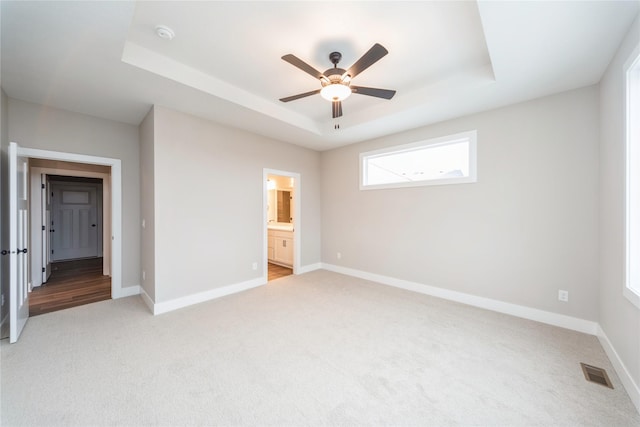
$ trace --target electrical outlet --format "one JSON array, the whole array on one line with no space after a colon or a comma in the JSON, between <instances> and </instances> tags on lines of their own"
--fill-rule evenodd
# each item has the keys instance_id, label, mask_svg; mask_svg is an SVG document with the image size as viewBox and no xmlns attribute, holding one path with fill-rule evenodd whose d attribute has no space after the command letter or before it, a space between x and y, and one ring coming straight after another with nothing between
<instances>
[{"instance_id":1,"label":"electrical outlet","mask_svg":"<svg viewBox=\"0 0 640 427\"><path fill-rule=\"evenodd\" d=\"M253 270L257 270L258 266L258 263L257 262L253 262L252 264L252 268Z\"/></svg>"},{"instance_id":2,"label":"electrical outlet","mask_svg":"<svg viewBox=\"0 0 640 427\"><path fill-rule=\"evenodd\" d=\"M1 296L1 301L0 306L4 306L5 302L5 297L3 293Z\"/></svg>"},{"instance_id":3,"label":"electrical outlet","mask_svg":"<svg viewBox=\"0 0 640 427\"><path fill-rule=\"evenodd\" d=\"M337 252L337 259L341 259L341 252Z\"/></svg>"},{"instance_id":4,"label":"electrical outlet","mask_svg":"<svg viewBox=\"0 0 640 427\"><path fill-rule=\"evenodd\" d=\"M144 281L146 278L146 271L143 270L142 275L142 280Z\"/></svg>"},{"instance_id":5,"label":"electrical outlet","mask_svg":"<svg viewBox=\"0 0 640 427\"><path fill-rule=\"evenodd\" d=\"M569 298L569 292L565 290L559 290L558 293L558 300L564 302L568 302Z\"/></svg>"}]
</instances>

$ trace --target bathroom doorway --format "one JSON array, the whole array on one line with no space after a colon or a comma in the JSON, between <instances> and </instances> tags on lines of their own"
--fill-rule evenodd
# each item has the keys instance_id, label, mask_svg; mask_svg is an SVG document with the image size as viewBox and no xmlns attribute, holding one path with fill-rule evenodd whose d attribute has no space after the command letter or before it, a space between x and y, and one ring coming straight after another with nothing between
<instances>
[{"instance_id":1,"label":"bathroom doorway","mask_svg":"<svg viewBox=\"0 0 640 427\"><path fill-rule=\"evenodd\" d=\"M299 263L300 233L298 225L300 224L300 174L290 172L265 169L263 176L264 182L263 207L265 247L264 254L264 264L265 280L270 281L293 274L297 274Z\"/></svg>"}]
</instances>

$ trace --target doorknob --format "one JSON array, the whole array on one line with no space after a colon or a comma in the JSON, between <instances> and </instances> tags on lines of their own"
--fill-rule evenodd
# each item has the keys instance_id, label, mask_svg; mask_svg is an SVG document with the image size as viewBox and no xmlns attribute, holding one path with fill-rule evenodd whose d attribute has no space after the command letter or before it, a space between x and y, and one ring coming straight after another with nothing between
<instances>
[{"instance_id":1,"label":"doorknob","mask_svg":"<svg viewBox=\"0 0 640 427\"><path fill-rule=\"evenodd\" d=\"M92 224L91 227L96 227L96 224Z\"/></svg>"}]
</instances>

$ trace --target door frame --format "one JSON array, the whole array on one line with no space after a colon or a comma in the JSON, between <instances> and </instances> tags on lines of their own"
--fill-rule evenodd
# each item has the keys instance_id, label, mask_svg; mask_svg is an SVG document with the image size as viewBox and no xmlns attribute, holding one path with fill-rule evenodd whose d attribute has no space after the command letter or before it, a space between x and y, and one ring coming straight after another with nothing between
<instances>
[{"instance_id":1,"label":"door frame","mask_svg":"<svg viewBox=\"0 0 640 427\"><path fill-rule=\"evenodd\" d=\"M268 281L268 188L267 183L268 175L275 175L289 177L294 179L293 192L294 190L294 211L295 215L293 225L293 243L294 247L293 254L293 275L299 274L300 268L301 238L302 211L301 208L301 174L294 172L264 168L262 181L263 187L263 247L262 255L263 263L263 279L266 284Z\"/></svg>"},{"instance_id":2,"label":"door frame","mask_svg":"<svg viewBox=\"0 0 640 427\"><path fill-rule=\"evenodd\" d=\"M30 166L31 188L31 202L30 209L33 211L30 213L31 225L30 229L32 234L30 241L33 248L32 253L42 249L44 243L41 238L35 237L44 225L48 233L49 225L42 223L41 212L44 213L45 208L40 200L42 191L39 180L41 175L60 175L72 177L93 178L97 178L102 179L102 189L101 208L103 212L101 218L102 225L101 242L100 250L103 258L103 275L111 275L110 271L111 265L111 252L110 248L111 238L111 230L110 211L111 195L110 191L111 183L110 174L103 172L87 170L80 170L51 167L37 166ZM42 280L35 279L34 276L44 265L43 261L33 255L31 260L32 262L32 286L37 287L42 285Z\"/></svg>"},{"instance_id":3,"label":"door frame","mask_svg":"<svg viewBox=\"0 0 640 427\"><path fill-rule=\"evenodd\" d=\"M111 293L112 299L128 296L128 293L123 293L122 282L122 197L121 160L119 159L61 152L29 148L18 146L18 155L30 158L34 158L88 164L107 166L111 169L110 177L111 235L109 240L110 246L111 263L110 267L111 279ZM106 192L103 186L103 197ZM103 223L107 219L103 217ZM107 242L102 242L106 246ZM102 254L106 257L107 253ZM89 172L83 172L84 175Z\"/></svg>"}]
</instances>

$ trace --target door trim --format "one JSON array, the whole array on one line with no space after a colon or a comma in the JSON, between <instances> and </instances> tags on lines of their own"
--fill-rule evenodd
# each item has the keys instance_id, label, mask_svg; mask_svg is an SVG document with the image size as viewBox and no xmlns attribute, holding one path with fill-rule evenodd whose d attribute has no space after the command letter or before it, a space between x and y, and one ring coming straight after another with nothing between
<instances>
[{"instance_id":1,"label":"door trim","mask_svg":"<svg viewBox=\"0 0 640 427\"><path fill-rule=\"evenodd\" d=\"M31 186L31 197L32 203L30 208L44 211L44 208L39 200L41 191L39 183L34 181L42 174L49 175L61 175L74 177L95 178L102 179L102 205L103 213L101 221L103 223L101 240L102 244L100 249L103 257L103 275L111 275L111 252L110 248L111 240L111 223L110 219L111 187L111 183L110 174L101 172L37 166L30 166ZM34 288L42 285L42 281L38 280L33 280L35 274L44 266L42 262L32 258L32 284ZM48 228L48 225L39 223L37 219L41 216L33 213L32 212L31 217L32 222L31 227L32 237L43 225ZM40 239L31 238L31 244L35 251L42 249Z\"/></svg>"},{"instance_id":2,"label":"door trim","mask_svg":"<svg viewBox=\"0 0 640 427\"><path fill-rule=\"evenodd\" d=\"M121 160L119 159L45 150L19 147L18 154L25 157L52 160L108 166L111 168L110 180L111 188L111 267L111 294L113 299L129 296L131 292L124 292L122 286L122 192L121 169Z\"/></svg>"},{"instance_id":3,"label":"door trim","mask_svg":"<svg viewBox=\"0 0 640 427\"><path fill-rule=\"evenodd\" d=\"M302 215L301 202L302 198L301 189L301 176L299 173L279 170L274 169L264 168L262 181L263 187L263 231L262 235L263 239L263 248L262 252L263 266L263 277L264 283L268 283L268 207L268 192L267 183L268 175L276 175L294 178L294 210L295 216L293 224L293 243L294 247L293 274L296 275L300 273L301 234Z\"/></svg>"}]
</instances>

